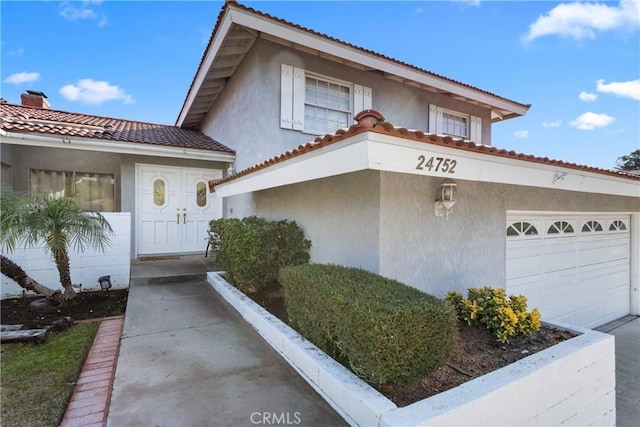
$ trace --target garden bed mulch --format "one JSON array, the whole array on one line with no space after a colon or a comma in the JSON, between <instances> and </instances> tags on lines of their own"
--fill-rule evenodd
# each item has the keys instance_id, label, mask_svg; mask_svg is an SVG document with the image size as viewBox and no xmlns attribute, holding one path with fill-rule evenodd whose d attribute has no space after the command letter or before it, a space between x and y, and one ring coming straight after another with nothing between
<instances>
[{"instance_id":1,"label":"garden bed mulch","mask_svg":"<svg viewBox=\"0 0 640 427\"><path fill-rule=\"evenodd\" d=\"M400 407L410 404L458 386L470 380L481 376L510 364L516 361L573 337L572 333L554 329L543 326L539 331L527 336L513 337L508 344L501 344L485 330L477 327L468 326L466 322L458 321L458 335L454 349L444 366L434 373L414 384L404 385L385 384L380 387L379 391ZM288 318L284 302L284 293L282 288L276 283L256 293L249 295L252 299L288 325Z\"/></svg>"},{"instance_id":2,"label":"garden bed mulch","mask_svg":"<svg viewBox=\"0 0 640 427\"><path fill-rule=\"evenodd\" d=\"M74 321L101 318L124 315L128 296L128 289L113 289L108 291L87 291L78 293L75 298L45 312L41 311L32 311L29 306L33 300L40 297L34 296L11 298L1 300L0 312L1 324L6 325L16 324L39 325L47 325L60 318L71 317Z\"/></svg>"}]
</instances>

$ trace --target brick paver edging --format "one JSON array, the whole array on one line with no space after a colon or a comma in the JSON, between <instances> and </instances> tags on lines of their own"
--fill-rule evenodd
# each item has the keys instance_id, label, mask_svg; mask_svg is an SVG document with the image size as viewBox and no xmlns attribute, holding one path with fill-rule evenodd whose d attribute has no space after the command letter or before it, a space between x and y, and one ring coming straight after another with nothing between
<instances>
[{"instance_id":1,"label":"brick paver edging","mask_svg":"<svg viewBox=\"0 0 640 427\"><path fill-rule=\"evenodd\" d=\"M104 426L106 422L120 342L124 321L124 316L102 319L90 351L84 364L60 427Z\"/></svg>"}]
</instances>

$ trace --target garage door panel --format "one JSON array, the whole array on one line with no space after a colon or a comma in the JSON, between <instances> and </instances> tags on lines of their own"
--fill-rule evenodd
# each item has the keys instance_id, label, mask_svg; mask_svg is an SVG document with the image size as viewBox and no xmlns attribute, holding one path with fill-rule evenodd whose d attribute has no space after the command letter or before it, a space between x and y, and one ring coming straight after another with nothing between
<instances>
[{"instance_id":1,"label":"garage door panel","mask_svg":"<svg viewBox=\"0 0 640 427\"><path fill-rule=\"evenodd\" d=\"M601 323L602 319L606 319L605 313L606 315L605 307L604 303L599 302L582 307L575 311L575 315L576 323L583 326L587 328L591 328L599 326L601 324L606 323L607 320Z\"/></svg>"},{"instance_id":2,"label":"garage door panel","mask_svg":"<svg viewBox=\"0 0 640 427\"><path fill-rule=\"evenodd\" d=\"M619 243L614 242L608 243L607 257L607 261L620 260L626 262L628 258L630 251L630 246L628 241Z\"/></svg>"},{"instance_id":3,"label":"garage door panel","mask_svg":"<svg viewBox=\"0 0 640 427\"><path fill-rule=\"evenodd\" d=\"M544 286L543 296L541 302L543 306L547 307L556 303L566 304L567 301L575 297L577 284L572 276L567 278L559 279L548 282L548 286ZM540 287L539 283L537 287Z\"/></svg>"},{"instance_id":4,"label":"garage door panel","mask_svg":"<svg viewBox=\"0 0 640 427\"><path fill-rule=\"evenodd\" d=\"M618 288L617 290L611 292L609 296L606 300L606 314L609 321L617 319L624 316L629 313L630 309L629 298L629 290L627 289Z\"/></svg>"},{"instance_id":5,"label":"garage door panel","mask_svg":"<svg viewBox=\"0 0 640 427\"><path fill-rule=\"evenodd\" d=\"M526 221L546 225L538 229L540 235L535 239L520 235L507 237L506 266L508 294L521 294L527 296L530 308L538 307L544 320L554 320L586 327L595 327L628 314L630 310L630 235L628 227L624 230L612 226L617 221L629 224L629 215L573 214L564 218L557 216L527 217ZM572 230L560 227L560 220L575 225ZM523 219L508 216L508 226Z\"/></svg>"},{"instance_id":6,"label":"garage door panel","mask_svg":"<svg viewBox=\"0 0 640 427\"><path fill-rule=\"evenodd\" d=\"M541 269L542 263L542 258L540 255L528 253L530 254L527 256L522 256L511 258L507 264L506 275L507 279L513 279L521 277L527 277L533 275L538 275L543 270Z\"/></svg>"},{"instance_id":7,"label":"garage door panel","mask_svg":"<svg viewBox=\"0 0 640 427\"><path fill-rule=\"evenodd\" d=\"M574 247L568 246L567 249L551 251L544 255L543 258L542 271L547 272L551 272L570 269L575 269L576 263L576 251Z\"/></svg>"}]
</instances>

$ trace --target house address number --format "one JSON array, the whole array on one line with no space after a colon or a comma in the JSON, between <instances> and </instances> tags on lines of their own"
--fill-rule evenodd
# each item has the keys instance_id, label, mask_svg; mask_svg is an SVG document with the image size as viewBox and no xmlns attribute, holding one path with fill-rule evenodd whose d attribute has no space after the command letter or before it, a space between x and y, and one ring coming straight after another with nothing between
<instances>
[{"instance_id":1,"label":"house address number","mask_svg":"<svg viewBox=\"0 0 640 427\"><path fill-rule=\"evenodd\" d=\"M455 169L457 165L457 160L449 158L443 157L431 157L427 159L424 155L418 155L418 163L416 167L417 170L422 170L426 169L430 171L448 173L455 174Z\"/></svg>"}]
</instances>

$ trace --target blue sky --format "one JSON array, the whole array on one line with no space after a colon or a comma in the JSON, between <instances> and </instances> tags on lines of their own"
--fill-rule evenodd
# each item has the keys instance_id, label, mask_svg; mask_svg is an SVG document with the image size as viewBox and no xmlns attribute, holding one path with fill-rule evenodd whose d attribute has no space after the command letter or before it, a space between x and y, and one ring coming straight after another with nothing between
<instances>
[{"instance_id":1,"label":"blue sky","mask_svg":"<svg viewBox=\"0 0 640 427\"><path fill-rule=\"evenodd\" d=\"M640 0L595 2L515 1L479 1L341 2L271 1L249 1L241 3L312 29L519 102L533 104L526 116L493 125L492 143L500 148L610 169L618 157L640 148ZM1 25L1 97L12 103L20 103L20 95L26 88L46 92L53 109L168 124L174 124L222 6L222 1L169 2L165 1L40 1L36 2L4 1L0 2Z\"/></svg>"}]
</instances>

